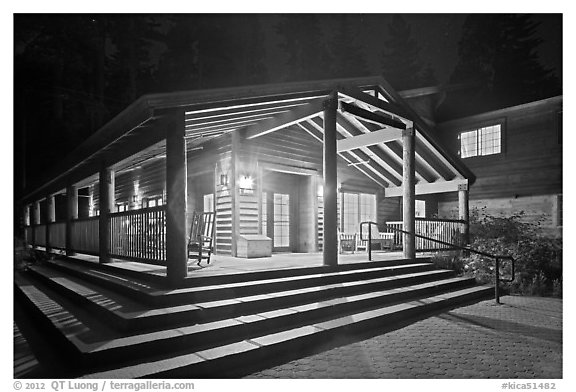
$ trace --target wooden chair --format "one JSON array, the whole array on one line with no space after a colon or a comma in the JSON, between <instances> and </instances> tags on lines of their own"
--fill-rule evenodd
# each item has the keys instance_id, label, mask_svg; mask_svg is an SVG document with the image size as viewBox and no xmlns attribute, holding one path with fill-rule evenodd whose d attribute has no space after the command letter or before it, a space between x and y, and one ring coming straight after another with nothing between
<instances>
[{"instance_id":1,"label":"wooden chair","mask_svg":"<svg viewBox=\"0 0 576 392\"><path fill-rule=\"evenodd\" d=\"M351 234L341 233L340 236L339 241L340 247L339 245L340 253L344 253L346 251L350 251L355 254L356 248L356 239L357 235L355 234Z\"/></svg>"},{"instance_id":2,"label":"wooden chair","mask_svg":"<svg viewBox=\"0 0 576 392\"><path fill-rule=\"evenodd\" d=\"M210 258L213 251L213 241L215 217L215 212L210 212L198 213L195 211L192 217L188 247L188 258L197 259L197 265L200 266L201 261L205 259L209 265L210 261Z\"/></svg>"},{"instance_id":3,"label":"wooden chair","mask_svg":"<svg viewBox=\"0 0 576 392\"><path fill-rule=\"evenodd\" d=\"M372 242L372 250L381 250L388 249L392 250L393 246L393 234L389 233L380 233L377 227L373 225L370 225L371 236ZM368 250L367 246L368 240L361 241L358 235L359 241L358 239L357 249ZM367 233L363 233L364 238L367 238Z\"/></svg>"}]
</instances>

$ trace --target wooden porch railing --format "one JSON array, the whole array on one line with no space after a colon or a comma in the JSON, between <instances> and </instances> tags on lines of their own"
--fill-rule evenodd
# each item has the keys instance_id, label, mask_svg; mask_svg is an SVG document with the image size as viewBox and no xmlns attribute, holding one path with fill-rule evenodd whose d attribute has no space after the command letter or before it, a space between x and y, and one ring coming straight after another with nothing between
<instances>
[{"instance_id":1,"label":"wooden porch railing","mask_svg":"<svg viewBox=\"0 0 576 392\"><path fill-rule=\"evenodd\" d=\"M55 222L48 225L50 246L51 248L60 249L65 249L66 245L66 222Z\"/></svg>"},{"instance_id":2,"label":"wooden porch railing","mask_svg":"<svg viewBox=\"0 0 576 392\"><path fill-rule=\"evenodd\" d=\"M422 236L427 237L448 243L463 246L464 242L463 233L464 235L466 222L462 220L454 220L435 218L416 218L415 225L415 233ZM416 237L416 251L431 251L453 249L450 246L427 239ZM387 230L393 234L393 243L394 247L402 248L403 240L403 234L397 231ZM385 222L390 227L402 230L402 222Z\"/></svg>"},{"instance_id":3,"label":"wooden porch railing","mask_svg":"<svg viewBox=\"0 0 576 392\"><path fill-rule=\"evenodd\" d=\"M155 264L164 263L166 258L166 205L156 207L115 213L110 215L110 237L109 252L110 256L144 262L150 262Z\"/></svg>"},{"instance_id":4,"label":"wooden porch railing","mask_svg":"<svg viewBox=\"0 0 576 392\"><path fill-rule=\"evenodd\" d=\"M72 231L71 246L73 251L86 254L97 255L99 254L99 216L74 220L71 222L72 226Z\"/></svg>"}]
</instances>

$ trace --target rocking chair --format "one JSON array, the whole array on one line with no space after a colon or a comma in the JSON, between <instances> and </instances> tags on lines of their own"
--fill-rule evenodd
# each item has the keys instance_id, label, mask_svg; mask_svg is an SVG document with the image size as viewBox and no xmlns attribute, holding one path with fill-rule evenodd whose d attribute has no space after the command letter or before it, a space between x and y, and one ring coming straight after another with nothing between
<instances>
[{"instance_id":1,"label":"rocking chair","mask_svg":"<svg viewBox=\"0 0 576 392\"><path fill-rule=\"evenodd\" d=\"M197 264L199 267L202 260L206 260L208 265L210 262L210 258L213 251L213 240L214 230L215 212L210 212L198 213L195 211L192 217L188 247L188 258L195 259L197 260Z\"/></svg>"}]
</instances>

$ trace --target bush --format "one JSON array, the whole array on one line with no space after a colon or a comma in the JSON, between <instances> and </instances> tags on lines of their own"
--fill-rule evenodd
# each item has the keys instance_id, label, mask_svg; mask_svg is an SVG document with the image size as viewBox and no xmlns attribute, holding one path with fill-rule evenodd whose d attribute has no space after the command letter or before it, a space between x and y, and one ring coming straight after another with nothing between
<instances>
[{"instance_id":1,"label":"bush","mask_svg":"<svg viewBox=\"0 0 576 392\"><path fill-rule=\"evenodd\" d=\"M470 248L490 254L512 256L515 260L516 271L513 282L503 283L503 287L513 293L518 293L528 295L552 295L561 296L562 264L562 240L543 236L540 229L540 220L534 223L522 222L523 212L508 216L492 216L482 211L474 210L471 215L470 226L471 241ZM473 253L466 257L462 258L463 269L465 274L473 276L481 283L492 283L494 279L494 259ZM504 259L501 263L501 278L511 277L511 264Z\"/></svg>"}]
</instances>

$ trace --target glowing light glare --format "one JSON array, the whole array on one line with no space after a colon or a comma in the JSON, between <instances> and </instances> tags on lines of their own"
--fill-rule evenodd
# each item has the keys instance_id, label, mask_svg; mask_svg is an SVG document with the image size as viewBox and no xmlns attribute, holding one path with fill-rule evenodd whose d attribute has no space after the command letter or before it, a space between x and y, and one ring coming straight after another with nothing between
<instances>
[{"instance_id":1,"label":"glowing light glare","mask_svg":"<svg viewBox=\"0 0 576 392\"><path fill-rule=\"evenodd\" d=\"M238 184L241 189L252 189L253 187L253 180L250 176L244 175L239 178Z\"/></svg>"},{"instance_id":2,"label":"glowing light glare","mask_svg":"<svg viewBox=\"0 0 576 392\"><path fill-rule=\"evenodd\" d=\"M319 185L318 188L317 195L318 197L322 197L323 195L323 185Z\"/></svg>"}]
</instances>

